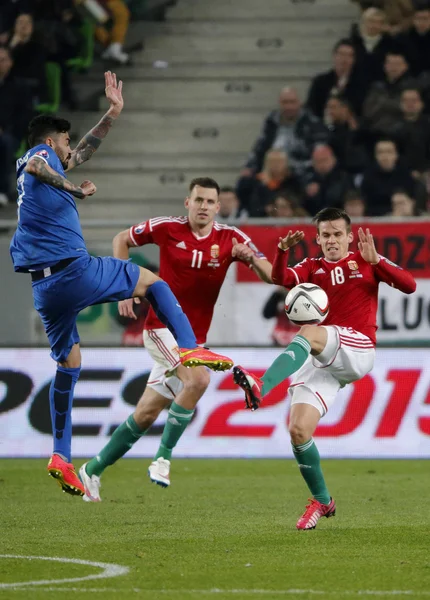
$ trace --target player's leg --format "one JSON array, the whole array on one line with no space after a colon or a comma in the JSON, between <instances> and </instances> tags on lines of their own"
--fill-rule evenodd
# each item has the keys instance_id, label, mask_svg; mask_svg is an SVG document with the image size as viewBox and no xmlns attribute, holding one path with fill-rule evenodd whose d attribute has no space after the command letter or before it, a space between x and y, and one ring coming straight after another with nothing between
<instances>
[{"instance_id":1,"label":"player's leg","mask_svg":"<svg viewBox=\"0 0 430 600\"><path fill-rule=\"evenodd\" d=\"M170 460L173 450L193 417L196 405L205 392L210 382L210 375L204 367L200 367L190 370L180 365L176 371L176 377L180 379L183 385L182 389L171 404L167 421L164 428L160 445L155 457L155 461L160 458L166 460ZM168 379L166 383L168 386Z\"/></svg>"},{"instance_id":2,"label":"player's leg","mask_svg":"<svg viewBox=\"0 0 430 600\"><path fill-rule=\"evenodd\" d=\"M302 530L314 529L319 519L324 516L330 517L335 515L336 505L327 488L322 469L319 452L314 439L312 437L322 415L322 410L319 399L312 390L304 386L298 386L294 391L290 414L289 429L293 452L303 478L310 492L312 497L303 514L297 522L297 529Z\"/></svg>"},{"instance_id":3,"label":"player's leg","mask_svg":"<svg viewBox=\"0 0 430 600\"><path fill-rule=\"evenodd\" d=\"M181 350L181 362L186 366L207 366L214 370L226 370L233 366L231 359L197 346L195 335L188 319L167 283L150 271L133 263L109 257L93 258L83 274L85 288L90 292L83 300L80 310L89 305L144 296L148 299L161 322L172 332Z\"/></svg>"},{"instance_id":4,"label":"player's leg","mask_svg":"<svg viewBox=\"0 0 430 600\"><path fill-rule=\"evenodd\" d=\"M316 355L322 353L327 343L327 335L326 328L309 325L305 325L300 329L298 333L284 351L274 361L264 374L261 380L256 377L238 365L234 369L234 381L244 389L249 407L257 408L263 397L279 384L301 368L309 357L309 354Z\"/></svg>"},{"instance_id":5,"label":"player's leg","mask_svg":"<svg viewBox=\"0 0 430 600\"><path fill-rule=\"evenodd\" d=\"M52 315L42 312L41 316L51 345L51 355L57 362L56 374L51 383L49 393L49 398L53 437L53 453L48 465L48 471L59 483L64 491L73 495L83 495L84 490L72 464L71 453L72 427L72 413L74 389L80 375L81 357L78 332L76 326L76 316L68 314Z\"/></svg>"},{"instance_id":6,"label":"player's leg","mask_svg":"<svg viewBox=\"0 0 430 600\"><path fill-rule=\"evenodd\" d=\"M133 446L148 430L161 412L170 403L169 399L147 385L134 413L127 418L113 433L110 440L95 457L81 467L79 473L85 487L85 500L96 502L101 500L99 492L101 475L108 466L112 465L125 455Z\"/></svg>"}]
</instances>

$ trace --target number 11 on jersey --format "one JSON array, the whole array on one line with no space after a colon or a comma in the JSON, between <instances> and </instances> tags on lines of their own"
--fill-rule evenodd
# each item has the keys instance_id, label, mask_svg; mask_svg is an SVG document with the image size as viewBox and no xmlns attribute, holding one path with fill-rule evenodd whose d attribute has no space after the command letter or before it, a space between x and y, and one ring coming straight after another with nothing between
<instances>
[{"instance_id":1,"label":"number 11 on jersey","mask_svg":"<svg viewBox=\"0 0 430 600\"><path fill-rule=\"evenodd\" d=\"M193 250L192 251L192 258L191 267L194 268L201 268L203 255L203 251L199 251L195 249Z\"/></svg>"}]
</instances>

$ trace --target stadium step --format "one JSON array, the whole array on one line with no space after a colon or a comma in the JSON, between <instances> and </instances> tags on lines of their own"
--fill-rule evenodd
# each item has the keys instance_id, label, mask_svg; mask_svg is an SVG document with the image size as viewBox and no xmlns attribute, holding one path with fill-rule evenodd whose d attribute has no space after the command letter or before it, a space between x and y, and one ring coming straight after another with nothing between
<instances>
[{"instance_id":1,"label":"stadium step","mask_svg":"<svg viewBox=\"0 0 430 600\"><path fill-rule=\"evenodd\" d=\"M194 154L173 152L156 154L152 153L144 154L140 152L131 154L123 153L114 154L111 147L109 153L103 154L100 148L96 156L75 174L79 176L83 168L90 178L107 171L118 174L118 186L122 180L120 174L126 172L135 171L140 172L184 169L193 172L198 176L204 175L211 170L236 169L237 173L244 162L244 153L233 154L229 152L215 153L202 153Z\"/></svg>"},{"instance_id":2,"label":"stadium step","mask_svg":"<svg viewBox=\"0 0 430 600\"><path fill-rule=\"evenodd\" d=\"M275 20L286 18L311 19L315 20L324 19L352 18L357 15L357 7L346 0L264 0L247 0L243 2L231 0L219 0L215 2L200 0L182 0L168 11L168 20L224 20L230 21L236 19L241 21L263 19L271 19Z\"/></svg>"},{"instance_id":3,"label":"stadium step","mask_svg":"<svg viewBox=\"0 0 430 600\"><path fill-rule=\"evenodd\" d=\"M230 153L238 153L247 154L259 133L262 119L259 113L249 112L219 112L197 113L191 111L182 113L130 112L124 112L121 118L121 122L111 130L108 140L101 147L99 153L106 151L111 154L113 147L119 155L145 152L166 153L172 152L172 143L181 153L223 153L227 148ZM82 137L94 123L85 119L85 122L74 122L74 131L78 132L78 137ZM97 162L96 156L93 162Z\"/></svg>"},{"instance_id":4,"label":"stadium step","mask_svg":"<svg viewBox=\"0 0 430 600\"><path fill-rule=\"evenodd\" d=\"M82 167L75 173L71 171L70 180L79 185L84 179L90 179L97 187L97 192L91 202L99 202L104 205L105 201L117 201L119 205L123 199L131 200L142 200L157 201L164 198L177 199L178 204L181 205L188 192L188 185L191 180L203 173L196 173L196 169L175 169L155 170L151 172L129 172L122 177L117 173L106 172L97 176L90 175L91 172ZM233 185L237 177L237 169L213 169L206 169L205 175L212 177L221 185Z\"/></svg>"},{"instance_id":5,"label":"stadium step","mask_svg":"<svg viewBox=\"0 0 430 600\"><path fill-rule=\"evenodd\" d=\"M258 109L265 112L276 104L281 88L286 85L286 80L277 78L263 81L252 79L244 79L236 81L215 81L211 80L189 81L182 80L154 81L149 86L144 82L136 82L127 90L126 105L128 110L168 110L185 108L189 110L243 110ZM307 79L294 81L294 86L302 98L306 98L309 83ZM103 97L100 102L100 109L106 109L106 101Z\"/></svg>"},{"instance_id":6,"label":"stadium step","mask_svg":"<svg viewBox=\"0 0 430 600\"><path fill-rule=\"evenodd\" d=\"M239 37L254 36L258 39L269 39L279 36L313 37L329 37L333 43L340 37L347 36L350 29L351 17L342 17L313 20L292 18L279 18L268 20L263 19L237 21L223 20L178 21L158 23L144 23L138 34L146 40L152 36L175 35L204 36L222 36Z\"/></svg>"},{"instance_id":7,"label":"stadium step","mask_svg":"<svg viewBox=\"0 0 430 600\"><path fill-rule=\"evenodd\" d=\"M174 63L158 60L147 62L145 53L135 56L134 67L119 67L115 69L118 78L123 80L126 100L128 89L138 80L150 85L153 80L185 79L189 80L216 79L223 80L249 78L264 80L274 78L282 79L288 83L292 83L296 80L310 79L316 73L328 69L327 60L321 58L306 62L298 66L296 62L269 63L262 65L258 63L245 63L217 62L209 64L195 64ZM101 93L103 84L98 64L88 74L75 76L74 79L80 86L95 85Z\"/></svg>"},{"instance_id":8,"label":"stadium step","mask_svg":"<svg viewBox=\"0 0 430 600\"><path fill-rule=\"evenodd\" d=\"M331 37L317 37L310 42L305 36L291 35L286 30L282 36L260 37L255 35L251 36L194 36L174 35L149 37L145 43L145 48L141 55L145 61L165 60L171 63L209 63L217 62L264 63L282 62L289 61L294 54L294 60L301 63L310 60L329 59L333 44ZM135 58L139 61L139 57L137 53Z\"/></svg>"},{"instance_id":9,"label":"stadium step","mask_svg":"<svg viewBox=\"0 0 430 600\"><path fill-rule=\"evenodd\" d=\"M119 230L124 229L133 224L141 222L149 218L161 216L182 215L186 214L183 204L183 198L159 198L156 203L152 203L121 201L115 202L106 200L103 205L103 210L100 209L100 204L93 200L80 203L79 208L80 218L84 224L97 221L107 227L111 227L116 229L117 234ZM87 229L93 230L92 226Z\"/></svg>"}]
</instances>

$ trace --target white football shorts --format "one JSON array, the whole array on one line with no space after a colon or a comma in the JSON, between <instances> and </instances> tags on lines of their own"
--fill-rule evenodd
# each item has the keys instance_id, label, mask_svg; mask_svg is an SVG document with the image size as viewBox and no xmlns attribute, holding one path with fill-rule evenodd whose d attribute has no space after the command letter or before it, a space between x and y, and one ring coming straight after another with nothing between
<instances>
[{"instance_id":1,"label":"white football shorts","mask_svg":"<svg viewBox=\"0 0 430 600\"><path fill-rule=\"evenodd\" d=\"M350 328L335 326L325 326L328 336L327 343L323 351L317 356L310 355L302 367L294 374L292 383L289 389L289 394L291 398L291 404L304 403L314 405L323 417L335 401L336 395L340 388L362 378L373 369L375 351L372 341L366 336ZM306 390L312 394L300 392L301 390Z\"/></svg>"},{"instance_id":2,"label":"white football shorts","mask_svg":"<svg viewBox=\"0 0 430 600\"><path fill-rule=\"evenodd\" d=\"M183 383L175 374L176 369L180 363L178 346L177 342L171 333L167 328L158 328L160 329L145 330L143 334L144 344L154 362L154 365L150 373L147 385L165 397L170 400L174 400L177 395L183 388Z\"/></svg>"}]
</instances>

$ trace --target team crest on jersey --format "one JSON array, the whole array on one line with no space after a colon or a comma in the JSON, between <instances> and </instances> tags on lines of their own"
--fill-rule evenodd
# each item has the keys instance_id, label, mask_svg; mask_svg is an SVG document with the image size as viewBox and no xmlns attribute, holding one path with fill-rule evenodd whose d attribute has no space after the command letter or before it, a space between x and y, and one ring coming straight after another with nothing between
<instances>
[{"instance_id":1,"label":"team crest on jersey","mask_svg":"<svg viewBox=\"0 0 430 600\"><path fill-rule=\"evenodd\" d=\"M348 267L353 271L357 271L359 267L356 261L348 261Z\"/></svg>"},{"instance_id":2,"label":"team crest on jersey","mask_svg":"<svg viewBox=\"0 0 430 600\"><path fill-rule=\"evenodd\" d=\"M49 158L49 154L47 150L43 149L41 149L34 154L37 156L41 156L43 158L47 159Z\"/></svg>"},{"instance_id":3,"label":"team crest on jersey","mask_svg":"<svg viewBox=\"0 0 430 600\"><path fill-rule=\"evenodd\" d=\"M208 262L208 266L214 268L220 267L219 258L220 253L220 249L219 245L215 244L211 246L210 251L211 260Z\"/></svg>"}]
</instances>

